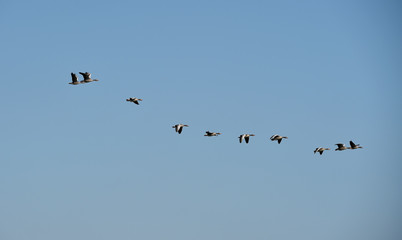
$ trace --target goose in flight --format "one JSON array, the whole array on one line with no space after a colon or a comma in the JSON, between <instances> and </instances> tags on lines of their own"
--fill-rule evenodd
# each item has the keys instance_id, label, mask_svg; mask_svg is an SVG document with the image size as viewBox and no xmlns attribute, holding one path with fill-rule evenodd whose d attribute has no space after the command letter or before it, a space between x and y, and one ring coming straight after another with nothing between
<instances>
[{"instance_id":1,"label":"goose in flight","mask_svg":"<svg viewBox=\"0 0 402 240\"><path fill-rule=\"evenodd\" d=\"M76 74L75 73L71 73L72 80L73 81L68 84L76 85L80 84L80 81L79 83L78 78Z\"/></svg>"},{"instance_id":2,"label":"goose in flight","mask_svg":"<svg viewBox=\"0 0 402 240\"><path fill-rule=\"evenodd\" d=\"M317 151L318 152L320 153L321 156L322 154L324 151L325 150L330 150L330 148L326 148L318 147L320 148L316 148L314 151L314 155Z\"/></svg>"},{"instance_id":3,"label":"goose in flight","mask_svg":"<svg viewBox=\"0 0 402 240\"><path fill-rule=\"evenodd\" d=\"M126 101L135 103L135 104L139 105L139 102L137 101L142 101L142 99L136 98L128 98L130 99L126 99Z\"/></svg>"},{"instance_id":4,"label":"goose in flight","mask_svg":"<svg viewBox=\"0 0 402 240\"><path fill-rule=\"evenodd\" d=\"M97 79L92 79L91 77L91 73L85 72L86 73L80 72L79 72L84 78L85 79L80 82L83 83L87 83L95 81L100 81Z\"/></svg>"},{"instance_id":5,"label":"goose in flight","mask_svg":"<svg viewBox=\"0 0 402 240\"><path fill-rule=\"evenodd\" d=\"M243 134L238 137L239 138L239 142L242 143L243 138L244 139L247 145L249 141L249 137L252 136L256 136L253 134Z\"/></svg>"},{"instance_id":6,"label":"goose in flight","mask_svg":"<svg viewBox=\"0 0 402 240\"><path fill-rule=\"evenodd\" d=\"M270 137L271 141L278 141L278 144L280 144L283 138L284 139L288 139L288 137L278 135L274 135Z\"/></svg>"},{"instance_id":7,"label":"goose in flight","mask_svg":"<svg viewBox=\"0 0 402 240\"><path fill-rule=\"evenodd\" d=\"M350 148L345 146L345 144L340 143L336 144L334 144L338 146L339 147L334 150L336 151L342 151L347 149L351 149Z\"/></svg>"},{"instance_id":8,"label":"goose in flight","mask_svg":"<svg viewBox=\"0 0 402 240\"><path fill-rule=\"evenodd\" d=\"M203 136L208 136L209 137L221 135L221 133L218 133L206 131L206 134Z\"/></svg>"},{"instance_id":9,"label":"goose in flight","mask_svg":"<svg viewBox=\"0 0 402 240\"><path fill-rule=\"evenodd\" d=\"M348 149L354 149L363 148L363 147L359 145L361 144L356 144L351 141L349 142L350 144L350 148Z\"/></svg>"},{"instance_id":10,"label":"goose in flight","mask_svg":"<svg viewBox=\"0 0 402 240\"><path fill-rule=\"evenodd\" d=\"M188 125L182 124L177 124L171 127L176 129L174 130L179 133L180 135L183 129L183 127L190 127Z\"/></svg>"}]
</instances>

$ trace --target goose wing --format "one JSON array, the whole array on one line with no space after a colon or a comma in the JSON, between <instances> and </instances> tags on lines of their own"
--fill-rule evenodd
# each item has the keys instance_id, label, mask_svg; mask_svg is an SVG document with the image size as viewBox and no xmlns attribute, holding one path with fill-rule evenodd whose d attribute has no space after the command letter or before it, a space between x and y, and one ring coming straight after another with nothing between
<instances>
[{"instance_id":1,"label":"goose wing","mask_svg":"<svg viewBox=\"0 0 402 240\"><path fill-rule=\"evenodd\" d=\"M278 144L280 144L282 140L282 138L278 139Z\"/></svg>"},{"instance_id":2,"label":"goose wing","mask_svg":"<svg viewBox=\"0 0 402 240\"><path fill-rule=\"evenodd\" d=\"M345 145L341 143L336 143L338 144L334 144L338 146L338 148L341 148L345 146Z\"/></svg>"},{"instance_id":3,"label":"goose wing","mask_svg":"<svg viewBox=\"0 0 402 240\"><path fill-rule=\"evenodd\" d=\"M349 142L351 147L354 148L356 148L356 144L355 144L351 141Z\"/></svg>"},{"instance_id":4,"label":"goose wing","mask_svg":"<svg viewBox=\"0 0 402 240\"><path fill-rule=\"evenodd\" d=\"M72 82L74 83L78 82L78 78L76 74L75 73L71 73L72 78Z\"/></svg>"},{"instance_id":5,"label":"goose wing","mask_svg":"<svg viewBox=\"0 0 402 240\"><path fill-rule=\"evenodd\" d=\"M244 138L246 143L248 144L249 142L249 137L247 136L245 137Z\"/></svg>"},{"instance_id":6,"label":"goose wing","mask_svg":"<svg viewBox=\"0 0 402 240\"><path fill-rule=\"evenodd\" d=\"M87 72L83 73L84 72L79 72L84 78L84 80L90 79L91 78L91 74Z\"/></svg>"},{"instance_id":7,"label":"goose wing","mask_svg":"<svg viewBox=\"0 0 402 240\"><path fill-rule=\"evenodd\" d=\"M244 135L240 135L239 137L239 141L241 144L244 137Z\"/></svg>"},{"instance_id":8,"label":"goose wing","mask_svg":"<svg viewBox=\"0 0 402 240\"><path fill-rule=\"evenodd\" d=\"M178 132L180 135L183 129L183 126L178 126Z\"/></svg>"}]
</instances>

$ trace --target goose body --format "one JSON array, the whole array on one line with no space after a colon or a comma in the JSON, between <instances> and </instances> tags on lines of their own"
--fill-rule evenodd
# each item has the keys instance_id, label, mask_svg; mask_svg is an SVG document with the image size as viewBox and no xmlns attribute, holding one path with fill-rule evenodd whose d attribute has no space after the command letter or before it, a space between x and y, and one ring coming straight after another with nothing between
<instances>
[{"instance_id":1,"label":"goose body","mask_svg":"<svg viewBox=\"0 0 402 240\"><path fill-rule=\"evenodd\" d=\"M142 101L142 99L136 98L128 98L130 99L126 99L126 101L135 103L135 104L139 105L139 102L137 101Z\"/></svg>"},{"instance_id":2,"label":"goose body","mask_svg":"<svg viewBox=\"0 0 402 240\"><path fill-rule=\"evenodd\" d=\"M91 73L85 72L86 73L80 72L79 73L84 77L84 81L83 79L80 83L87 83L95 81L100 81L97 79L92 79L91 77Z\"/></svg>"},{"instance_id":3,"label":"goose body","mask_svg":"<svg viewBox=\"0 0 402 240\"><path fill-rule=\"evenodd\" d=\"M242 143L243 138L244 139L247 145L249 141L249 137L252 136L256 136L253 134L243 134L238 137L239 138L239 142Z\"/></svg>"},{"instance_id":4,"label":"goose body","mask_svg":"<svg viewBox=\"0 0 402 240\"><path fill-rule=\"evenodd\" d=\"M280 144L282 140L282 139L286 139L289 137L281 136L276 134L270 137L271 141L278 141L278 144Z\"/></svg>"},{"instance_id":5,"label":"goose body","mask_svg":"<svg viewBox=\"0 0 402 240\"><path fill-rule=\"evenodd\" d=\"M72 80L73 81L68 84L76 85L80 84L80 81L79 83L78 78L76 74L75 73L71 73Z\"/></svg>"},{"instance_id":6,"label":"goose body","mask_svg":"<svg viewBox=\"0 0 402 240\"><path fill-rule=\"evenodd\" d=\"M346 144L339 143L338 144L334 144L338 146L339 147L334 150L336 151L342 151L348 149L350 149L344 145Z\"/></svg>"},{"instance_id":7,"label":"goose body","mask_svg":"<svg viewBox=\"0 0 402 240\"><path fill-rule=\"evenodd\" d=\"M183 127L190 127L188 125L182 124L177 124L171 127L176 129L174 130L179 133L180 135L183 129Z\"/></svg>"},{"instance_id":8,"label":"goose body","mask_svg":"<svg viewBox=\"0 0 402 240\"><path fill-rule=\"evenodd\" d=\"M320 148L316 148L314 151L314 155L317 151L318 152L320 153L321 156L322 154L325 150L331 150L329 148L325 148L319 147Z\"/></svg>"},{"instance_id":9,"label":"goose body","mask_svg":"<svg viewBox=\"0 0 402 240\"><path fill-rule=\"evenodd\" d=\"M353 141L348 142L350 143L350 148L348 149L355 149L362 148L364 147L360 146L360 144L357 144L353 143Z\"/></svg>"},{"instance_id":10,"label":"goose body","mask_svg":"<svg viewBox=\"0 0 402 240\"><path fill-rule=\"evenodd\" d=\"M203 136L208 136L209 137L221 135L221 133L218 133L206 131L206 134Z\"/></svg>"}]
</instances>

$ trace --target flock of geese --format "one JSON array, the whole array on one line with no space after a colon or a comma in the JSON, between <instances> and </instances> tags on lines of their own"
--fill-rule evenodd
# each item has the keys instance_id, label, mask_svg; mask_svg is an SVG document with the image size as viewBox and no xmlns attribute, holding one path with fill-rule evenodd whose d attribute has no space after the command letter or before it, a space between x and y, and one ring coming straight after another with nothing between
<instances>
[{"instance_id":1,"label":"flock of geese","mask_svg":"<svg viewBox=\"0 0 402 240\"><path fill-rule=\"evenodd\" d=\"M346 147L345 144L340 143L336 144L335 145L339 146L334 150L337 151L341 151L349 149L353 149L364 148L358 144L353 143L353 141L349 141L350 147ZM322 154L325 150L330 150L329 148L325 148L319 147L314 150L314 155L317 152L319 152L321 156Z\"/></svg>"},{"instance_id":2,"label":"flock of geese","mask_svg":"<svg viewBox=\"0 0 402 240\"><path fill-rule=\"evenodd\" d=\"M98 79L92 79L91 74L87 72L83 73L84 72L78 72L83 76L83 80L79 81L77 76L75 73L71 73L72 80L69 84L75 85L88 83L92 82L99 81ZM344 143L336 143L337 147L334 151L341 151L349 149L354 150L354 149L363 148L360 144L356 144L352 141L349 141L350 147L346 147ZM251 136L256 136L253 134L243 134L238 137L241 144L244 140L246 144L248 144ZM283 139L288 139L288 137L275 134L269 138L272 141L277 141L279 145ZM178 134L182 133L184 127L190 127L185 124L177 124L172 126ZM143 99L135 98L129 97L131 98L126 99L127 102L131 102L139 106L139 101L143 101ZM318 152L321 156L325 150L330 150L330 148L317 147L314 151L314 154ZM218 136L222 134L221 133L206 131L205 136L209 137Z\"/></svg>"},{"instance_id":3,"label":"flock of geese","mask_svg":"<svg viewBox=\"0 0 402 240\"><path fill-rule=\"evenodd\" d=\"M84 72L79 72L79 74L80 74L85 78L81 81L78 81L78 78L76 74L75 73L71 73L72 78L72 82L68 84L70 84L75 85L87 83L91 82L98 81L98 79L93 79L91 78L91 74L87 72L83 73Z\"/></svg>"}]
</instances>

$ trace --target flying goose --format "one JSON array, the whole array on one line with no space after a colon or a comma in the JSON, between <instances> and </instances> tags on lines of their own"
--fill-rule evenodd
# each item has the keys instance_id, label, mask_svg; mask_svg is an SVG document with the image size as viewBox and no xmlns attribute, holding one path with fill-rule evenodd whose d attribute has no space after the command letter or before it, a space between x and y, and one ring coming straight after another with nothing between
<instances>
[{"instance_id":1,"label":"flying goose","mask_svg":"<svg viewBox=\"0 0 402 240\"><path fill-rule=\"evenodd\" d=\"M280 144L283 138L284 139L288 139L288 137L277 135L276 134L270 137L271 141L278 141L278 144Z\"/></svg>"},{"instance_id":2,"label":"flying goose","mask_svg":"<svg viewBox=\"0 0 402 240\"><path fill-rule=\"evenodd\" d=\"M190 127L187 125L181 124L177 124L171 127L176 129L174 130L179 133L180 135L183 129L183 127Z\"/></svg>"},{"instance_id":3,"label":"flying goose","mask_svg":"<svg viewBox=\"0 0 402 240\"><path fill-rule=\"evenodd\" d=\"M253 134L243 134L238 137L239 138L239 142L242 143L243 138L244 139L247 145L249 141L249 137L252 136L256 136Z\"/></svg>"},{"instance_id":4,"label":"flying goose","mask_svg":"<svg viewBox=\"0 0 402 240\"><path fill-rule=\"evenodd\" d=\"M349 142L351 147L348 149L354 149L363 148L363 147L359 145L361 144L355 144L351 141Z\"/></svg>"},{"instance_id":5,"label":"flying goose","mask_svg":"<svg viewBox=\"0 0 402 240\"><path fill-rule=\"evenodd\" d=\"M203 136L208 136L209 137L221 135L221 133L218 133L206 131L206 134Z\"/></svg>"},{"instance_id":6,"label":"flying goose","mask_svg":"<svg viewBox=\"0 0 402 240\"><path fill-rule=\"evenodd\" d=\"M139 102L137 101L142 101L142 99L136 98L128 98L130 99L126 99L126 101L135 103L135 104L139 105Z\"/></svg>"},{"instance_id":7,"label":"flying goose","mask_svg":"<svg viewBox=\"0 0 402 240\"><path fill-rule=\"evenodd\" d=\"M345 144L340 143L336 144L334 144L338 146L339 147L334 150L336 151L342 151L347 149L351 149L350 148L345 146Z\"/></svg>"},{"instance_id":8,"label":"flying goose","mask_svg":"<svg viewBox=\"0 0 402 240\"><path fill-rule=\"evenodd\" d=\"M95 81L100 81L97 79L92 79L91 77L91 73L85 72L86 73L80 72L79 72L84 78L85 79L80 82L83 83L87 83Z\"/></svg>"},{"instance_id":9,"label":"flying goose","mask_svg":"<svg viewBox=\"0 0 402 240\"><path fill-rule=\"evenodd\" d=\"M325 150L330 150L330 148L326 148L318 147L320 148L316 148L314 151L314 155L317 151L318 152L320 153L321 156L322 154L324 151Z\"/></svg>"},{"instance_id":10,"label":"flying goose","mask_svg":"<svg viewBox=\"0 0 402 240\"><path fill-rule=\"evenodd\" d=\"M75 73L71 73L72 80L73 81L68 84L76 85L80 84L80 81L79 83L78 78L76 74Z\"/></svg>"}]
</instances>

